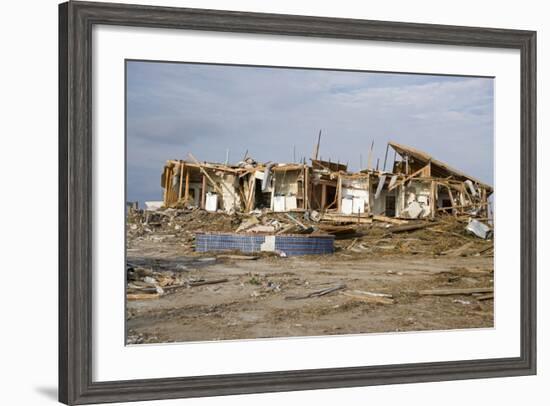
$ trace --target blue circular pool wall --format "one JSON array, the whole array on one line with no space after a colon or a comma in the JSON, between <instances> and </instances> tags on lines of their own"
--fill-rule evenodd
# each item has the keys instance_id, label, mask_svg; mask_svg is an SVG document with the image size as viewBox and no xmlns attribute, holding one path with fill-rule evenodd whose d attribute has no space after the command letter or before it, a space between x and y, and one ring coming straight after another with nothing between
<instances>
[{"instance_id":1,"label":"blue circular pool wall","mask_svg":"<svg viewBox=\"0 0 550 406\"><path fill-rule=\"evenodd\" d=\"M262 251L282 252L289 256L334 254L334 236L330 235L301 235L297 234L285 235L267 235L247 234L225 233L196 233L196 252L221 251L238 251L246 253L257 253Z\"/></svg>"}]
</instances>

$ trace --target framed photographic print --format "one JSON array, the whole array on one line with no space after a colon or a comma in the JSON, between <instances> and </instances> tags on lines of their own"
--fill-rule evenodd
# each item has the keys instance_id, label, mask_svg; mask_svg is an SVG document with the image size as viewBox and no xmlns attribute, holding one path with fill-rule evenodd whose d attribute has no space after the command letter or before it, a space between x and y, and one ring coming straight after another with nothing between
<instances>
[{"instance_id":1,"label":"framed photographic print","mask_svg":"<svg viewBox=\"0 0 550 406\"><path fill-rule=\"evenodd\" d=\"M536 81L535 32L512 30L68 1L59 7L60 294L59 367L60 402L74 404L193 397L536 374L536 202Z\"/></svg>"}]
</instances>

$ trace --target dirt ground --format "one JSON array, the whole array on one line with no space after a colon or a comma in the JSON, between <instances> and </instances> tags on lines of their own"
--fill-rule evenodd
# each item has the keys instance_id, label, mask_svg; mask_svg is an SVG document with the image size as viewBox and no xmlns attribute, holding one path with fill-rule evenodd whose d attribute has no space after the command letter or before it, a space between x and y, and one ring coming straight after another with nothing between
<instances>
[{"instance_id":1,"label":"dirt ground","mask_svg":"<svg viewBox=\"0 0 550 406\"><path fill-rule=\"evenodd\" d=\"M127 301L127 344L304 336L493 327L493 299L476 294L443 296L426 294L425 290L459 288L493 288L493 268L492 241L485 241L461 232L463 225L454 221L437 227L392 235L387 233L383 227L366 226L356 235L336 240L336 251L333 255L286 257L265 253L252 260L229 257L215 253L195 253L192 246L192 231L194 227L219 229L204 212L190 217L185 212L181 221L176 221L178 214L151 226L129 222L127 237L128 293L138 288L162 293L145 294ZM220 220L227 228L235 228L244 220L227 216ZM333 287L339 289L322 296L303 297ZM154 282L154 289L145 284Z\"/></svg>"}]
</instances>

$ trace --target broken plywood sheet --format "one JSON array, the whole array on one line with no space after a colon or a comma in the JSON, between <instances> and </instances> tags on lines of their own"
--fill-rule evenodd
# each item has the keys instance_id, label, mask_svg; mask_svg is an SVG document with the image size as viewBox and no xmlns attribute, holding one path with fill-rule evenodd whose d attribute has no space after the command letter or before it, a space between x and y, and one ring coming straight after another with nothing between
<instances>
[{"instance_id":1,"label":"broken plywood sheet","mask_svg":"<svg viewBox=\"0 0 550 406\"><path fill-rule=\"evenodd\" d=\"M206 200L205 209L210 212L216 212L218 207L218 195L213 193L207 193L206 198Z\"/></svg>"},{"instance_id":2,"label":"broken plywood sheet","mask_svg":"<svg viewBox=\"0 0 550 406\"><path fill-rule=\"evenodd\" d=\"M483 239L487 239L491 237L492 233L492 229L488 226L481 222L475 219L470 219L468 224L466 228L467 231L476 236Z\"/></svg>"},{"instance_id":3,"label":"broken plywood sheet","mask_svg":"<svg viewBox=\"0 0 550 406\"><path fill-rule=\"evenodd\" d=\"M347 214L348 215L353 213L353 199L351 198L343 198L342 201L341 206L341 210L343 214Z\"/></svg>"},{"instance_id":4,"label":"broken plywood sheet","mask_svg":"<svg viewBox=\"0 0 550 406\"><path fill-rule=\"evenodd\" d=\"M286 196L285 201L285 210L288 211L297 209L297 200L296 196Z\"/></svg>"}]
</instances>

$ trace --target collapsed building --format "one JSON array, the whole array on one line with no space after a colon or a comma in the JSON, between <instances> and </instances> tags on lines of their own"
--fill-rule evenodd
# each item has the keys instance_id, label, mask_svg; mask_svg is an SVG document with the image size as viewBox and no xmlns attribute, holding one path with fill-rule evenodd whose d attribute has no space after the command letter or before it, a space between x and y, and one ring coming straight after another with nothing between
<instances>
[{"instance_id":1,"label":"collapsed building","mask_svg":"<svg viewBox=\"0 0 550 406\"><path fill-rule=\"evenodd\" d=\"M161 179L163 191L163 203L165 207L198 207L208 211L243 212L247 213L256 210L264 210L276 212L317 211L327 219L337 221L345 221L350 218L360 220L378 216L406 219L432 219L443 215L466 216L482 218L490 218L489 198L494 191L491 186L446 164L419 150L393 142L388 142L384 164L385 170L389 147L394 151L394 158L389 171L370 168L354 172L348 171L347 165L317 159L317 153L311 158L311 164L301 163L259 163L249 157L234 165L200 162L190 154L191 161L170 160L165 164Z\"/></svg>"}]
</instances>

